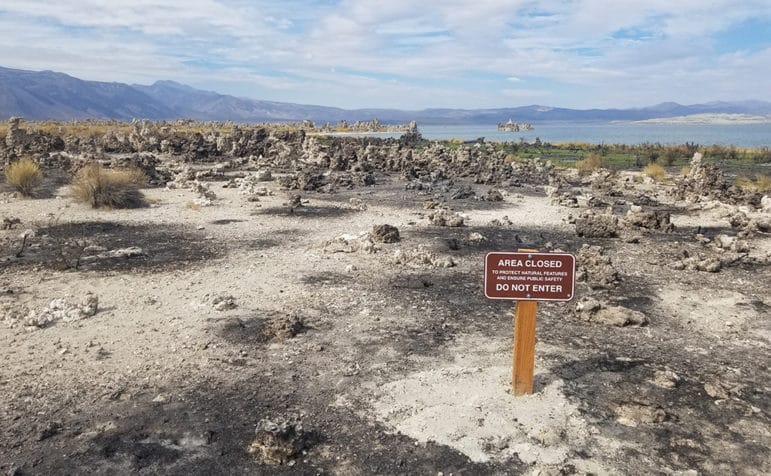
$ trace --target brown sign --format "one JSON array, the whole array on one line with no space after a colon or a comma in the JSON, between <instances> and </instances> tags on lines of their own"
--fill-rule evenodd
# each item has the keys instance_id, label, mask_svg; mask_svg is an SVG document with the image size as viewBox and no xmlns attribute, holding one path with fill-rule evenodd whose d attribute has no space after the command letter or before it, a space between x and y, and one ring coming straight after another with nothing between
<instances>
[{"instance_id":1,"label":"brown sign","mask_svg":"<svg viewBox=\"0 0 771 476\"><path fill-rule=\"evenodd\" d=\"M485 262L485 296L492 299L546 301L569 301L574 297L575 256L565 253L491 252L486 255Z\"/></svg>"}]
</instances>

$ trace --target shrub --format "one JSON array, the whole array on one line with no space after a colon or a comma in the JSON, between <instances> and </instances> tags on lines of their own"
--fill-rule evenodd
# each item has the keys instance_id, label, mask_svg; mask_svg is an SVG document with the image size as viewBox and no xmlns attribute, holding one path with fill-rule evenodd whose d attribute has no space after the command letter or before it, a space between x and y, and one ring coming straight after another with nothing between
<instances>
[{"instance_id":1,"label":"shrub","mask_svg":"<svg viewBox=\"0 0 771 476\"><path fill-rule=\"evenodd\" d=\"M591 153L589 156L582 160L576 162L576 167L580 175L586 175L591 173L603 167L602 157L595 153Z\"/></svg>"},{"instance_id":2,"label":"shrub","mask_svg":"<svg viewBox=\"0 0 771 476\"><path fill-rule=\"evenodd\" d=\"M42 176L39 165L31 159L21 159L7 166L5 172L6 182L12 186L24 196L30 196L34 195L35 191L42 182Z\"/></svg>"},{"instance_id":3,"label":"shrub","mask_svg":"<svg viewBox=\"0 0 771 476\"><path fill-rule=\"evenodd\" d=\"M139 189L146 183L146 177L139 169L131 168L105 169L100 164L90 164L80 170L75 177L72 184L72 192L76 201L89 204L94 208L137 208L145 205L144 196Z\"/></svg>"},{"instance_id":4,"label":"shrub","mask_svg":"<svg viewBox=\"0 0 771 476\"><path fill-rule=\"evenodd\" d=\"M665 169L660 165L654 162L647 164L647 166L643 169L643 173L647 175L656 181L659 181L666 177L667 177L667 173Z\"/></svg>"}]
</instances>

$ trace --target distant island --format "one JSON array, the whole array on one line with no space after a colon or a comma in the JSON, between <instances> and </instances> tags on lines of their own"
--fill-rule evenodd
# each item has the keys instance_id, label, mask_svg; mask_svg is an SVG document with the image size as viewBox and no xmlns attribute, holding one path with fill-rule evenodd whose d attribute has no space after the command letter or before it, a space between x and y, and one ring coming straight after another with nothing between
<instances>
[{"instance_id":1,"label":"distant island","mask_svg":"<svg viewBox=\"0 0 771 476\"><path fill-rule=\"evenodd\" d=\"M515 123L510 119L505 123L498 123L497 129L500 131L512 132L516 132L533 130L532 124L526 123Z\"/></svg>"},{"instance_id":2,"label":"distant island","mask_svg":"<svg viewBox=\"0 0 771 476\"><path fill-rule=\"evenodd\" d=\"M414 121L408 124L383 124L376 118L369 121L359 121L349 122L345 120L341 120L337 124L333 125L328 122L321 126L317 126L311 121L307 120L302 123L320 132L329 133L405 133L417 128Z\"/></svg>"},{"instance_id":3,"label":"distant island","mask_svg":"<svg viewBox=\"0 0 771 476\"><path fill-rule=\"evenodd\" d=\"M694 114L692 115L650 119L638 121L635 123L660 124L681 124L704 125L728 125L751 124L771 124L771 116L766 116L743 114L713 113L707 113L703 114Z\"/></svg>"}]
</instances>

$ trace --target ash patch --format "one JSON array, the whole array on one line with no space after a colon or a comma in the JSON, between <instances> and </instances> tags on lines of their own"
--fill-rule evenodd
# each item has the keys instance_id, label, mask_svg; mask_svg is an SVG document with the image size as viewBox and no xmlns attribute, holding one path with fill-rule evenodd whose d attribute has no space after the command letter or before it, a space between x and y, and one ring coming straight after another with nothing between
<instances>
[{"instance_id":1,"label":"ash patch","mask_svg":"<svg viewBox=\"0 0 771 476\"><path fill-rule=\"evenodd\" d=\"M286 216L304 218L337 218L346 216L361 211L354 208L333 206L316 206L303 204L302 206L268 207L259 209L252 214L256 216L261 215L267 215Z\"/></svg>"},{"instance_id":2,"label":"ash patch","mask_svg":"<svg viewBox=\"0 0 771 476\"><path fill-rule=\"evenodd\" d=\"M219 257L223 252L194 230L182 226L157 224L139 225L110 222L75 222L44 227L38 229L21 258L0 263L5 266L32 267L37 266L55 270L78 269L98 271L158 271L183 269L195 263L208 261ZM141 249L142 253L110 253L109 250ZM91 250L103 250L99 253L100 259L82 260L92 254Z\"/></svg>"}]
</instances>

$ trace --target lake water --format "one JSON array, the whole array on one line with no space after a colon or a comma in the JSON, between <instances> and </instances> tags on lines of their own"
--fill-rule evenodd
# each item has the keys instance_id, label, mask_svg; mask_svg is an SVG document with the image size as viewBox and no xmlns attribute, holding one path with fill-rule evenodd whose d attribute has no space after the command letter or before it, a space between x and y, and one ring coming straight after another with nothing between
<instances>
[{"instance_id":1,"label":"lake water","mask_svg":"<svg viewBox=\"0 0 771 476\"><path fill-rule=\"evenodd\" d=\"M762 124L711 125L657 124L622 122L608 123L533 123L533 131L513 132L504 132L498 131L495 124L487 125L419 125L419 129L423 137L430 140L456 139L473 140L482 137L489 141L518 141L522 138L530 143L538 137L542 142L585 142L593 144L638 144L645 143L682 144L689 142L701 145L711 145L716 144L749 147L771 147L771 123ZM377 136L398 137L399 134L377 134Z\"/></svg>"}]
</instances>

